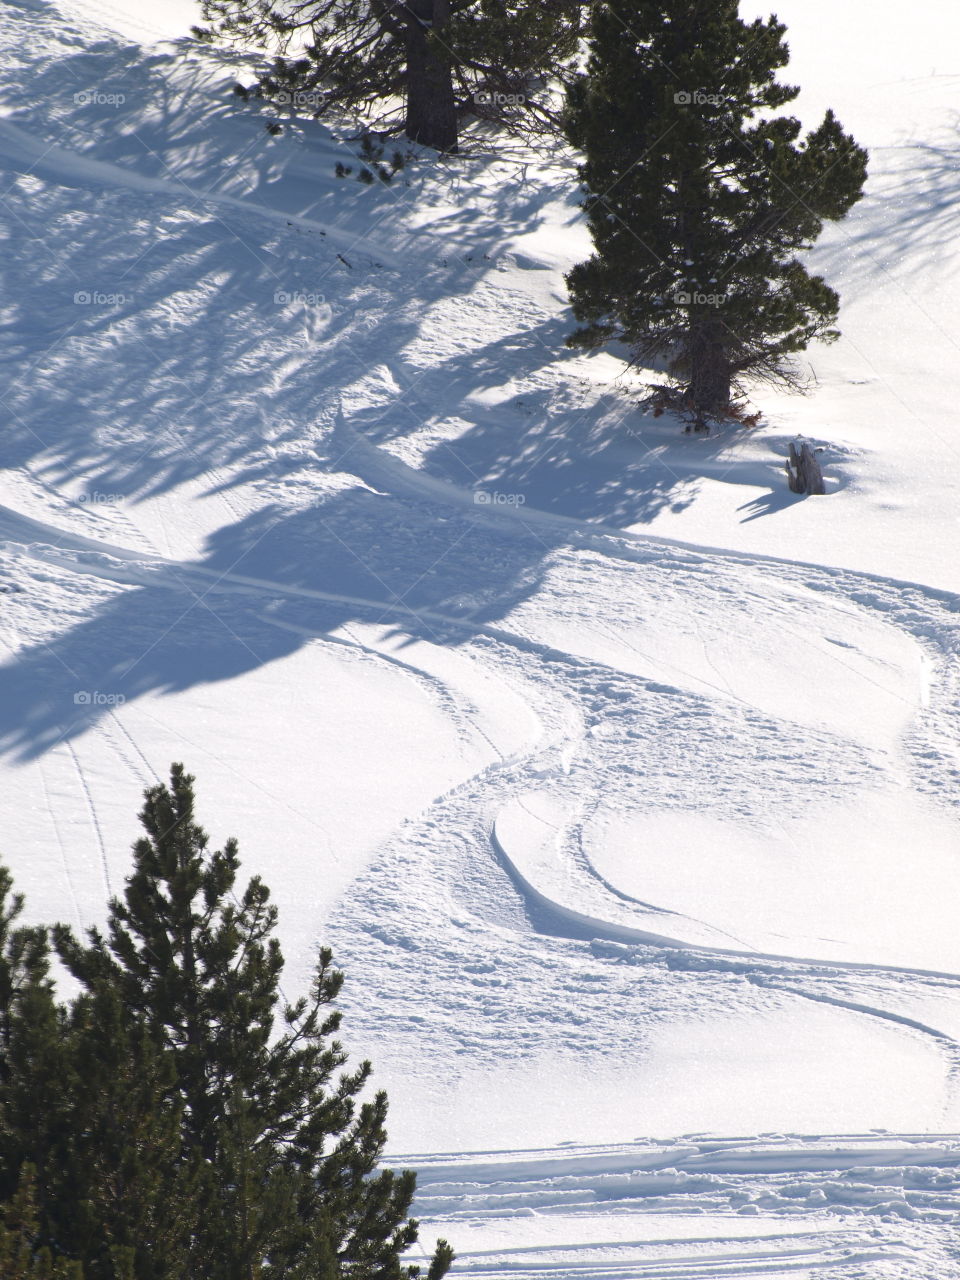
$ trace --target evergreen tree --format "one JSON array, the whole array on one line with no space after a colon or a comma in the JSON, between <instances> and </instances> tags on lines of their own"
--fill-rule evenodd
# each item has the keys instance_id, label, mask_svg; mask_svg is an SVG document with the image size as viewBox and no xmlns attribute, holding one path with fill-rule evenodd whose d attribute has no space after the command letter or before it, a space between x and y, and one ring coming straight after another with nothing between
<instances>
[{"instance_id":1,"label":"evergreen tree","mask_svg":"<svg viewBox=\"0 0 960 1280\"><path fill-rule=\"evenodd\" d=\"M139 1147L108 1152L94 1182L127 1168L143 1191L98 1208L112 1223L108 1243L142 1275L136 1223L171 1199L170 1177L182 1180L178 1200L192 1204L187 1257L171 1274L202 1280L338 1280L413 1280L420 1270L401 1261L402 1252L417 1239L417 1223L407 1218L414 1191L414 1174L376 1170L385 1142L386 1099L382 1093L358 1105L357 1096L370 1078L370 1063L342 1072L347 1057L335 1036L341 1015L330 1008L344 980L322 950L310 996L285 1007L278 986L283 965L268 888L256 876L237 897L238 850L233 839L214 852L194 818L193 779L174 764L169 785L148 789L141 818L147 834L134 845L134 868L122 899L111 902L106 935L93 929L84 944L64 925L53 930L57 952L85 990L72 1012L75 1031L108 1026L112 1050L127 1061L133 1115L146 1117ZM440 1280L453 1256L441 1240L430 1269L431 1280ZM176 1245L186 1224L168 1218L153 1225ZM169 1159L172 1121L176 1127L176 1154ZM100 1080L103 1063L94 1063L93 1074Z\"/></svg>"},{"instance_id":2,"label":"evergreen tree","mask_svg":"<svg viewBox=\"0 0 960 1280\"><path fill-rule=\"evenodd\" d=\"M44 1209L47 1238L58 1240L72 1255L83 1259L86 1280L175 1280L186 1275L197 1227L199 1179L195 1162L184 1158L181 1134L183 1106L178 1092L174 1062L148 1027L130 1016L117 991L105 982L80 995L70 1007L67 1037L61 1063L61 1135L53 1172L48 1176Z\"/></svg>"},{"instance_id":3,"label":"evergreen tree","mask_svg":"<svg viewBox=\"0 0 960 1280\"><path fill-rule=\"evenodd\" d=\"M55 1000L47 932L43 927L17 924L24 905L22 895L12 893L12 878L7 868L0 866L0 1201L11 1202L18 1193L21 1171L26 1162L31 1162L30 1199L43 1198L48 1181L58 1173L56 1153L63 1136L64 1082L62 1071L66 1016Z\"/></svg>"},{"instance_id":4,"label":"evergreen tree","mask_svg":"<svg viewBox=\"0 0 960 1280\"><path fill-rule=\"evenodd\" d=\"M381 109L375 123L391 132L401 118L406 137L445 152L456 152L460 120L472 115L509 124L534 126L554 119L545 85L562 70L577 48L586 0L544 0L535 7L517 0L410 0L400 5L387 0L203 0L204 27L193 28L200 38L276 50L271 68L258 79L257 92L275 104L304 108L317 117L332 107L368 111L374 103Z\"/></svg>"},{"instance_id":5,"label":"evergreen tree","mask_svg":"<svg viewBox=\"0 0 960 1280\"><path fill-rule=\"evenodd\" d=\"M25 1163L14 1195L8 1203L0 1208L0 1276L5 1280L83 1280L82 1266L77 1262L65 1259L57 1255L48 1247L39 1244L39 1221L36 1190L36 1168Z\"/></svg>"},{"instance_id":6,"label":"evergreen tree","mask_svg":"<svg viewBox=\"0 0 960 1280\"><path fill-rule=\"evenodd\" d=\"M176 1175L180 1133L160 1105L173 1080L168 1066L159 1079L155 1053L131 1040L128 1027L107 992L77 1000L71 1010L56 1002L49 972L49 945L45 928L16 926L23 904L22 894L13 895L10 873L0 866L0 1193L25 1224L5 1237L8 1255L31 1259L26 1275L73 1275L76 1268L55 1268L50 1260L50 1241L74 1257L88 1259L87 1280L125 1280L137 1240L152 1239L160 1250L142 1258L135 1280L174 1280L178 1245L183 1254L184 1234L174 1241L162 1230L184 1185Z\"/></svg>"},{"instance_id":7,"label":"evergreen tree","mask_svg":"<svg viewBox=\"0 0 960 1280\"><path fill-rule=\"evenodd\" d=\"M627 343L636 361L660 361L684 383L699 429L708 415L723 414L741 377L760 376L795 384L788 359L815 338L833 340L839 298L821 277L809 274L796 255L819 237L825 220L841 219L862 194L867 158L829 110L819 126L802 138L800 121L777 111L797 96L797 88L777 83L775 73L789 61L784 26L773 17L746 23L739 18L737 0L605 0L594 7L589 65L568 94L567 133L586 158L578 173L588 192L585 207L596 252L570 272L566 280L579 328L567 342L590 349L612 338Z\"/></svg>"}]
</instances>

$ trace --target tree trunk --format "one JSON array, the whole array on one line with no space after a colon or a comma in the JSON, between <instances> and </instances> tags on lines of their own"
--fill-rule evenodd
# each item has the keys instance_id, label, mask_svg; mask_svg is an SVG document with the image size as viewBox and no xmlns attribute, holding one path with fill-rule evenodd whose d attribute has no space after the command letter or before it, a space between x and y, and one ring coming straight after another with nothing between
<instances>
[{"instance_id":1,"label":"tree trunk","mask_svg":"<svg viewBox=\"0 0 960 1280\"><path fill-rule=\"evenodd\" d=\"M730 403L732 374L727 350L721 339L722 323L716 318L696 319L691 326L690 339L690 382L688 394L694 409L696 430L705 430L707 415L721 415L727 411Z\"/></svg>"},{"instance_id":2,"label":"tree trunk","mask_svg":"<svg viewBox=\"0 0 960 1280\"><path fill-rule=\"evenodd\" d=\"M824 495L825 489L822 472L817 454L810 444L799 439L791 443L789 458L785 463L789 487L792 492L801 494Z\"/></svg>"},{"instance_id":3,"label":"tree trunk","mask_svg":"<svg viewBox=\"0 0 960 1280\"><path fill-rule=\"evenodd\" d=\"M428 39L431 31L440 35L449 15L449 0L409 0L405 6L407 17L406 136L411 140L447 153L457 152L458 130L451 65L435 54Z\"/></svg>"}]
</instances>

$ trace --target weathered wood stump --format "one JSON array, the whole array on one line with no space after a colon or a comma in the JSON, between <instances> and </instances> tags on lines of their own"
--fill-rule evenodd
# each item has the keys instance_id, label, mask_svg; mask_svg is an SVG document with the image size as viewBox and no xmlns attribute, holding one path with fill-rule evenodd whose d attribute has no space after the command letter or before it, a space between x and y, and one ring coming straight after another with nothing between
<instances>
[{"instance_id":1,"label":"weathered wood stump","mask_svg":"<svg viewBox=\"0 0 960 1280\"><path fill-rule=\"evenodd\" d=\"M825 491L823 476L817 453L809 443L799 439L790 443L790 457L785 463L790 491L796 493L818 495L823 495Z\"/></svg>"}]
</instances>

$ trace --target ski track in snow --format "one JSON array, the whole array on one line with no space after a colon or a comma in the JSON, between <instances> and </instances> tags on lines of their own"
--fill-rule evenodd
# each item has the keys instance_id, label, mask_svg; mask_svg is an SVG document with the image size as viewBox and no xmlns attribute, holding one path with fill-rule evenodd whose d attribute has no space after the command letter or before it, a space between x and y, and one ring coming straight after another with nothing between
<instances>
[{"instance_id":1,"label":"ski track in snow","mask_svg":"<svg viewBox=\"0 0 960 1280\"><path fill-rule=\"evenodd\" d=\"M26 130L8 121L0 121L0 154L12 171L51 177L64 185L86 185L113 188L124 188L181 203L186 199L197 206L241 213L281 224L319 232L349 253L357 248L357 238L313 219L264 206L250 199L239 199L214 190L194 189L179 179L159 179L149 178L117 165L82 156L33 136ZM396 266L396 258L387 250L377 245L374 249L377 257Z\"/></svg>"},{"instance_id":2,"label":"ski track in snow","mask_svg":"<svg viewBox=\"0 0 960 1280\"><path fill-rule=\"evenodd\" d=\"M103 834L83 768L72 743L66 743L84 798L92 827L95 833L100 855L100 862L104 886L107 898L111 898L113 894L110 879L108 856Z\"/></svg>"},{"instance_id":3,"label":"ski track in snow","mask_svg":"<svg viewBox=\"0 0 960 1280\"><path fill-rule=\"evenodd\" d=\"M66 846L57 817L58 805L52 802L45 772L42 763L38 767L44 796L46 801L46 810L53 828L60 854L60 859L65 883L67 887L73 910L73 923L79 933L82 929L84 922L72 873Z\"/></svg>"},{"instance_id":4,"label":"ski track in snow","mask_svg":"<svg viewBox=\"0 0 960 1280\"><path fill-rule=\"evenodd\" d=\"M483 774L459 786L446 800L439 799L435 812L425 825L441 832L458 831L464 841L465 860L474 861L475 838L490 838L489 819L531 772L545 772L547 776L563 772L554 760L569 744L565 736L571 730L567 695L572 670L584 674L590 666L568 655L553 653L523 637L514 637L500 628L479 628L498 651L498 666L503 664L505 647L524 670L528 690L542 719L555 726L554 736L538 743L534 753L501 762L486 769ZM172 589L180 589L196 574L193 566L181 564L172 567L157 559L148 561L122 548L111 547L107 577L140 582L144 573L173 568ZM539 678L531 686L525 661L537 652L548 663L561 664L564 674L563 687L549 714L542 704L545 683ZM822 999L853 1012L888 1019L915 1030L931 1031L914 1020L857 1002L792 989L792 994L817 1000ZM219 574L215 577L216 590L265 591L275 597L289 594L291 589L280 583L253 581L241 575ZM459 897L467 890L465 905L476 908L478 896L486 894L490 886L482 876L474 893L468 892L475 875L461 877ZM80 548L83 571L92 572L102 570L103 553L99 552L92 559L89 541L85 540ZM32 544L30 553L65 566L72 562L63 554L63 540L58 552ZM366 601L367 606L383 615L397 612L396 607L385 601ZM452 615L441 615L431 614L438 621L457 627L463 621ZM380 931L385 941L395 941L389 929ZM954 1045L951 1040L951 1076L955 1065ZM475 814L486 814L486 823L477 824ZM397 660L389 655L376 655L395 665ZM382 919L384 914L377 909L369 914ZM811 969L822 968L814 961L810 962ZM747 975L747 980L757 982L755 975ZM448 690L442 695L454 702ZM582 733L582 720L575 732ZM283 620L271 619L284 627ZM793 965L804 963L794 958ZM208 570L202 576L213 577ZM598 674L606 678L602 668Z\"/></svg>"},{"instance_id":5,"label":"ski track in snow","mask_svg":"<svg viewBox=\"0 0 960 1280\"><path fill-rule=\"evenodd\" d=\"M938 1141L935 1135L893 1140L882 1135L836 1138L771 1135L763 1139L706 1140L695 1135L677 1142L625 1144L621 1146L396 1158L418 1170L417 1206L427 1238L441 1232L462 1242L458 1268L467 1274L504 1276L551 1275L647 1277L796 1276L947 1278L958 1275L956 1219L960 1181L956 1139ZM927 1247L931 1236L923 1224L934 1224L938 1246L933 1256ZM483 1247L498 1227L500 1244Z\"/></svg>"},{"instance_id":6,"label":"ski track in snow","mask_svg":"<svg viewBox=\"0 0 960 1280\"><path fill-rule=\"evenodd\" d=\"M110 727L106 732L118 754L122 757L127 768L138 777L144 787L156 785L160 779L134 739L124 725L120 717L111 711L109 718ZM116 745L115 739L111 737L111 730L118 736L124 739L126 747ZM131 750L137 758L135 762L130 756Z\"/></svg>"},{"instance_id":7,"label":"ski track in snow","mask_svg":"<svg viewBox=\"0 0 960 1280\"><path fill-rule=\"evenodd\" d=\"M608 722L637 680L623 673L552 648L519 631L470 621L460 615L410 607L394 602L321 591L168 559L79 537L8 510L0 518L7 549L67 569L133 585L158 581L173 591L186 591L201 599L213 592L308 598L345 602L379 618L391 617L472 632L471 649L476 659L490 661L481 646L491 646L498 671L514 669L514 677L523 681L532 711L546 724L555 726L530 752L503 761L457 787L449 798L438 797L437 814L444 813L441 828L480 835L473 813L485 814L481 839L492 838L491 820L528 777L563 784L569 772L562 760L579 737L581 748L586 738L582 711L570 721L570 691L579 686L596 722ZM804 565L804 585L836 595L843 601L876 606L928 641L939 641L946 653L955 645L956 624L942 607L950 602L940 593L910 585L911 600L904 601L905 584ZM679 572L708 575L728 558L726 553L671 544L667 549L657 540L563 522L571 541L624 566L628 574L636 564L661 561L673 577ZM408 467L352 434L350 450L359 475L368 482L411 488L445 504L467 505L473 498L446 484L420 483ZM420 671L365 644L361 649L426 681L462 725L470 713L455 710L463 698ZM485 523L508 530L555 517L528 510L520 517L498 511L481 513ZM839 1007L928 1031L914 1020L849 1001L832 1000ZM763 558L736 556L761 572L778 574L782 567ZM623 937L623 931L592 920L596 936ZM309 629L263 614L272 625L309 634ZM830 739L817 736L817 758L821 764ZM835 967L861 969L871 967L865 962L838 963ZM587 870L609 893L611 889L585 861ZM658 694L656 682L640 681L648 693ZM874 966L890 973L911 971L898 966ZM663 693L673 702L680 691L666 688ZM682 942L660 938L658 943L684 946ZM794 964L805 963L799 957L784 957ZM539 667L531 679L530 660ZM822 962L806 961L815 971ZM728 946L711 949L729 953Z\"/></svg>"},{"instance_id":8,"label":"ski track in snow","mask_svg":"<svg viewBox=\"0 0 960 1280\"><path fill-rule=\"evenodd\" d=\"M806 807L887 785L924 796L954 815L960 802L960 754L955 721L960 685L960 597L896 578L653 536L539 509L478 504L476 492L409 463L422 440L378 443L347 422L342 400L320 411L310 435L313 462L415 512L419 530L453 512L496 560L508 541L537 545L542 554L539 593L512 604L493 587L419 599L413 586L351 594L172 555L178 535L159 506L151 532L129 505L99 519L25 464L48 520L0 505L0 550L25 573L36 565L129 588L159 587L198 606L228 596L263 624L305 642L341 645L404 676L440 708L461 739L484 741L494 759L404 823L340 902L329 929L352 979L345 999L352 1028L373 1044L386 1024L398 1062L417 1063L429 1028L433 1072L456 1076L460 1054L494 1065L506 1040L519 1057L543 1047L582 1054L587 1074L616 1029L623 1058L640 1056L664 1019L718 1016L805 1001L933 1043L945 1066L944 1124L953 1110L960 1063L957 1035L902 1010L958 997L960 974L947 970L761 951L704 917L657 904L620 887L594 863L585 833L611 794L629 811L653 782L670 803L745 821L787 822ZM960 1276L960 1147L954 1137L869 1135L833 1138L779 1134L724 1140L694 1135L672 1142L395 1157L395 1164L416 1167L422 1235L447 1234L458 1249L457 1273L503 1280L532 1276L616 1280L697 1280L757 1276L946 1280ZM309 234L369 265L414 273L436 254L432 234L354 233L307 214L86 155L3 119L0 156L14 174L68 188L145 195L172 210ZM817 724L741 684L715 652L715 619L743 598L808 658L836 670L881 707L891 727L881 742L854 741L837 719ZM496 832L510 806L538 793L565 807L549 881L529 880ZM410 639L439 652L455 645L468 670L500 683L529 708L530 728L522 747L504 748L478 691L487 686L395 648ZM417 347L452 319L438 306L405 355L366 370L354 386L359 408L399 398L430 417L429 393L418 391ZM930 671L929 704L914 700L889 661L843 638L849 628L884 625L913 644ZM118 709L90 724L123 769L143 785L157 776ZM234 471L179 440L231 522L239 525L257 508L255 499L234 497ZM85 771L81 738L72 732L63 742L98 845L104 889L111 893L108 848ZM483 282L456 307L515 306L519 328L538 324L543 312L522 290ZM696 649L665 655L634 634L633 619L667 610ZM42 758L37 769L78 929L87 924ZM730 778L728 742L753 743L756 775ZM345 606L336 635L305 615L306 605ZM835 636L801 625L816 610L837 620ZM326 343L322 320L305 313L304 332L312 342ZM648 1004L631 1019L623 1014L641 981ZM283 387L283 358L256 377ZM392 627L379 641L352 622ZM341 345L369 329L361 312ZM384 288L370 284L372 302L390 301Z\"/></svg>"},{"instance_id":9,"label":"ski track in snow","mask_svg":"<svg viewBox=\"0 0 960 1280\"><path fill-rule=\"evenodd\" d=\"M943 1124L948 1122L960 1082L960 1044L955 1037L910 1017L885 1009L827 994L821 990L803 989L786 985L762 974L747 974L747 980L758 986L792 994L804 999L826 1004L890 1022L925 1034L940 1042L945 1048L950 1066L947 1079L947 1089L941 1113Z\"/></svg>"}]
</instances>

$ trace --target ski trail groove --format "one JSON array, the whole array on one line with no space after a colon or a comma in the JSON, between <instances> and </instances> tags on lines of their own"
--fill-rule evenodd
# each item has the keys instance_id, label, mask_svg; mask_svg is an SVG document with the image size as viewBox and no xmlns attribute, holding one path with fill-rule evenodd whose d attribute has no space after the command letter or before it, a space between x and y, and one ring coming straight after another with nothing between
<instances>
[{"instance_id":1,"label":"ski trail groove","mask_svg":"<svg viewBox=\"0 0 960 1280\"><path fill-rule=\"evenodd\" d=\"M950 1064L946 1081L947 1094L941 1109L941 1119L945 1119L950 1113L952 1096L960 1085L960 1043L952 1036L915 1019L879 1007L845 999L821 992L807 991L772 980L767 975L755 974L746 974L747 981L763 989L782 991L813 1002L829 1005L889 1022L930 1036L944 1046Z\"/></svg>"},{"instance_id":2,"label":"ski trail groove","mask_svg":"<svg viewBox=\"0 0 960 1280\"><path fill-rule=\"evenodd\" d=\"M905 588L918 591L953 612L960 612L960 595L929 585L858 570L697 543L646 533L637 533L597 521L586 522L526 505L515 508L475 503L473 494L447 481L424 474L366 438L346 421L340 408L334 428L352 439L351 462L356 458L368 465L355 472L363 479L413 493L419 498L430 498L442 505L468 508L476 519L502 530L530 523L569 535L564 541L617 559L634 560L636 552L658 548L695 559L712 558L782 568L794 575L799 571L812 572L826 581L848 578L871 587L900 590Z\"/></svg>"},{"instance_id":3,"label":"ski trail groove","mask_svg":"<svg viewBox=\"0 0 960 1280\"><path fill-rule=\"evenodd\" d=\"M448 714L463 740L472 732L482 739L501 762L505 759L502 750L461 704L463 698L454 693L452 684L413 664L350 635L348 628L346 638L336 637L322 631L286 621L261 611L260 618L271 625L309 639L354 650L376 661L400 671L426 691Z\"/></svg>"},{"instance_id":4,"label":"ski trail groove","mask_svg":"<svg viewBox=\"0 0 960 1280\"><path fill-rule=\"evenodd\" d=\"M415 1167L419 1179L415 1210L427 1231L466 1239L458 1263L465 1273L487 1276L572 1275L608 1280L612 1277L697 1278L795 1275L807 1279L834 1272L845 1280L883 1274L903 1280L955 1280L960 1271L954 1222L960 1203L960 1156L955 1135L913 1137L869 1134L801 1139L799 1135L768 1135L758 1138L708 1139L695 1135L672 1142L550 1148L394 1158L397 1167ZM531 1215L543 1225L534 1244L524 1225ZM498 1245L489 1248L482 1236L488 1222Z\"/></svg>"},{"instance_id":5,"label":"ski trail groove","mask_svg":"<svg viewBox=\"0 0 960 1280\"><path fill-rule=\"evenodd\" d=\"M111 708L109 712L109 716L116 729L127 741L142 763L143 770L139 771L127 761L128 765L134 773L139 772L139 778L141 782L148 779L155 783L161 782L160 778L141 749L124 724L117 712Z\"/></svg>"},{"instance_id":6,"label":"ski trail groove","mask_svg":"<svg viewBox=\"0 0 960 1280\"><path fill-rule=\"evenodd\" d=\"M582 822L575 825L575 837L578 854L578 859L586 873L598 882L606 892L624 902L661 915L672 916L679 921L686 920L709 928L734 942L746 954L755 953L756 949L727 931L712 925L707 921L680 911L664 908L638 898L618 888L609 880L601 874L592 861L583 844L583 826Z\"/></svg>"},{"instance_id":7,"label":"ski trail groove","mask_svg":"<svg viewBox=\"0 0 960 1280\"><path fill-rule=\"evenodd\" d=\"M38 761L38 770L45 800L45 807L50 819L57 841L66 884L73 908L75 926L78 932L82 932L83 922L78 899L69 863L66 846L57 819L57 808L52 802L43 765Z\"/></svg>"},{"instance_id":8,"label":"ski trail groove","mask_svg":"<svg viewBox=\"0 0 960 1280\"><path fill-rule=\"evenodd\" d=\"M190 205L230 211L238 211L276 223L322 233L327 242L348 251L357 249L357 236L345 233L334 225L319 222L307 216L272 208L255 201L210 190L197 190L175 176L168 178L148 177L110 162L78 155L61 146L35 138L29 131L4 119L0 124L0 154L14 171L41 175L67 186L100 186L110 188L125 188L151 195L165 197L180 206ZM397 256L380 244L368 244L362 251L364 255L394 267L401 265Z\"/></svg>"},{"instance_id":9,"label":"ski trail groove","mask_svg":"<svg viewBox=\"0 0 960 1280\"><path fill-rule=\"evenodd\" d=\"M780 991L819 1003L827 1004L843 1009L888 1021L921 1032L949 1045L960 1053L960 1045L954 1037L919 1021L891 1011L825 994L807 991L773 981L765 975L748 973L744 975L749 982L761 988Z\"/></svg>"},{"instance_id":10,"label":"ski trail groove","mask_svg":"<svg viewBox=\"0 0 960 1280\"><path fill-rule=\"evenodd\" d=\"M23 554L75 571L138 585L145 582L156 583L163 570L173 570L174 580L158 580L173 590L191 590L187 583L191 577L205 579L210 583L208 590L268 593L272 595L346 603L383 616L422 618L507 646L511 650L585 670L603 668L603 663L587 662L549 645L498 626L475 623L431 609L417 609L395 603L279 583L271 580L156 558L146 559L137 553L114 547L107 549L89 539L72 539L82 545L77 549L82 556L95 552L95 561L74 558L48 543L18 546ZM892 965L873 965L868 962L834 961L829 967L902 973L952 979L960 976L950 972ZM708 948L640 930L628 931L635 941L727 955L744 955L742 951L725 948ZM748 951L749 957L785 961L823 968L824 962L807 957ZM617 928L616 939L626 941L624 930ZM37 522L30 521L32 533L38 531ZM599 928L597 936L605 936Z\"/></svg>"},{"instance_id":11,"label":"ski trail groove","mask_svg":"<svg viewBox=\"0 0 960 1280\"><path fill-rule=\"evenodd\" d=\"M71 742L64 740L70 754L85 800L92 825L96 835L100 856L101 871L108 899L112 896L107 850L99 820L86 778L76 752Z\"/></svg>"}]
</instances>

